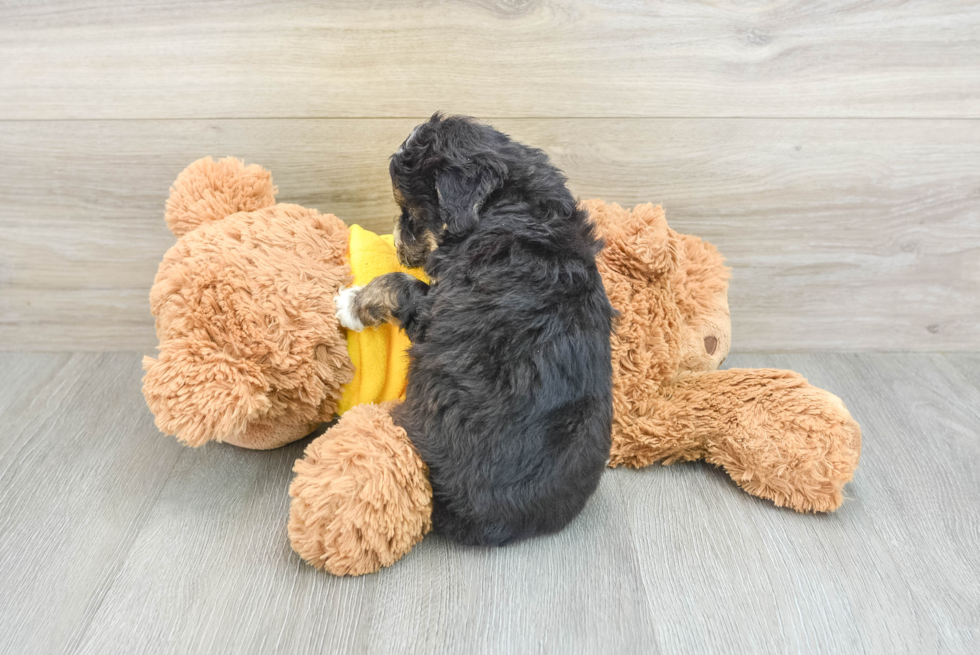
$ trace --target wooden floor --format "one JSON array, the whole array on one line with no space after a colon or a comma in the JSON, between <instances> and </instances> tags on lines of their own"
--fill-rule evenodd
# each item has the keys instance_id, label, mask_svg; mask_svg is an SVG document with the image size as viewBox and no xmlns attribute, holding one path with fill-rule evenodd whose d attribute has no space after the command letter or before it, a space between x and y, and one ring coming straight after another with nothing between
<instances>
[{"instance_id":1,"label":"wooden floor","mask_svg":"<svg viewBox=\"0 0 980 655\"><path fill-rule=\"evenodd\" d=\"M290 549L285 528L291 467L306 441L272 452L250 452L217 444L193 451L156 432L139 391L139 357L130 353L76 354L0 354L0 653L267 653L328 652L509 653L674 652L719 653L979 652L980 639L980 355L735 355L728 365L791 367L844 398L864 430L864 456L843 508L831 515L799 515L750 497L716 469L699 464L609 471L581 517L560 534L497 550L463 548L431 536L392 568L361 578L334 578L305 565Z\"/></svg>"}]
</instances>

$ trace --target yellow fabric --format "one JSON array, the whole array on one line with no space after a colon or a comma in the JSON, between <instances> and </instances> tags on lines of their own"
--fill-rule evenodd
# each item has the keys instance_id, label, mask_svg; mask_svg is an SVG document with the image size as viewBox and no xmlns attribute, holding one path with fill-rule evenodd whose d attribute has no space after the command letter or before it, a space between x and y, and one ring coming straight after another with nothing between
<instances>
[{"instance_id":1,"label":"yellow fabric","mask_svg":"<svg viewBox=\"0 0 980 655\"><path fill-rule=\"evenodd\" d=\"M348 353L355 367L354 379L345 386L337 411L341 415L353 406L368 403L377 403L404 398L408 365L406 350L411 342L402 330L393 325L387 324L374 328L367 328L361 332L347 331ZM421 269L406 269L397 260L392 235L378 235L355 225L350 226L349 261L354 278L353 285L362 286L381 275L392 272L405 272L427 283L428 279Z\"/></svg>"}]
</instances>

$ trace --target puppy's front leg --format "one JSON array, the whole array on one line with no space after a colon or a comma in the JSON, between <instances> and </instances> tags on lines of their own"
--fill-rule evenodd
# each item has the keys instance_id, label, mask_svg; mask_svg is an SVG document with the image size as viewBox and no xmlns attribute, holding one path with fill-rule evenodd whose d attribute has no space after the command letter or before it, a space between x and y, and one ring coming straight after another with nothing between
<instances>
[{"instance_id":1,"label":"puppy's front leg","mask_svg":"<svg viewBox=\"0 0 980 655\"><path fill-rule=\"evenodd\" d=\"M376 278L363 287L351 287L340 292L335 300L338 318L344 327L356 331L390 322L400 325L414 342L424 332L423 319L426 314L428 285L408 274L395 272L383 275Z\"/></svg>"}]
</instances>

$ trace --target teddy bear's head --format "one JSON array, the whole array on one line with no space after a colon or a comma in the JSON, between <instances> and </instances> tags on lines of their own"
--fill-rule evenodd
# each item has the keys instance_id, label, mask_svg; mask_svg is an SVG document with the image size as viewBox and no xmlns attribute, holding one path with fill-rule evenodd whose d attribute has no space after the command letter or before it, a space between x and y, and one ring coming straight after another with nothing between
<instances>
[{"instance_id":1,"label":"teddy bear's head","mask_svg":"<svg viewBox=\"0 0 980 655\"><path fill-rule=\"evenodd\" d=\"M332 305L335 294L351 280L347 261L348 229L338 218L296 205L274 203L276 190L268 171L232 158L215 161L207 157L187 167L174 182L167 205L166 222L178 240L161 262L149 297L160 344L157 358L145 357L143 392L161 430L195 447L214 439L253 449L274 448L300 438L333 416L343 386L353 378L353 367Z\"/></svg>"},{"instance_id":2,"label":"teddy bear's head","mask_svg":"<svg viewBox=\"0 0 980 655\"><path fill-rule=\"evenodd\" d=\"M712 245L696 237L678 234L669 228L662 208L651 204L639 205L631 210L596 199L584 203L605 243L597 262L611 302L619 312L612 341L616 412L620 416L628 416L658 394L661 387L685 372L717 369L727 355L730 344L730 320L727 300L728 272L722 257Z\"/></svg>"},{"instance_id":3,"label":"teddy bear's head","mask_svg":"<svg viewBox=\"0 0 980 655\"><path fill-rule=\"evenodd\" d=\"M672 291L682 319L681 359L677 372L714 370L720 367L729 352L731 341L731 326L727 292L728 288L729 270L724 264L724 258L713 245L695 236L676 233L678 260L671 282Z\"/></svg>"}]
</instances>

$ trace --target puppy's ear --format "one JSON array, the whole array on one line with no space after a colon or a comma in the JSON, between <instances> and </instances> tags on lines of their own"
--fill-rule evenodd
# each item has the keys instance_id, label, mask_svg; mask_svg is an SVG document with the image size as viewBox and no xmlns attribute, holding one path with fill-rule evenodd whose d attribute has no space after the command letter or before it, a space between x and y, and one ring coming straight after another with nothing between
<instances>
[{"instance_id":1,"label":"puppy's ear","mask_svg":"<svg viewBox=\"0 0 980 655\"><path fill-rule=\"evenodd\" d=\"M487 197L501 185L503 177L500 173L492 168L486 167L469 173L457 167L451 167L436 174L436 188L439 200L440 217L447 227L447 231L454 236L464 235L476 228L479 219L479 212Z\"/></svg>"}]
</instances>

